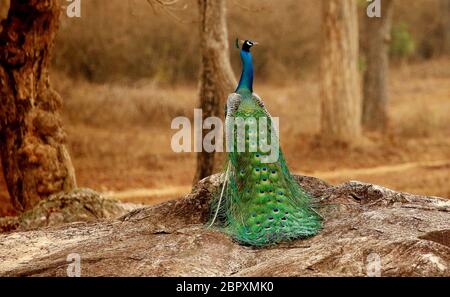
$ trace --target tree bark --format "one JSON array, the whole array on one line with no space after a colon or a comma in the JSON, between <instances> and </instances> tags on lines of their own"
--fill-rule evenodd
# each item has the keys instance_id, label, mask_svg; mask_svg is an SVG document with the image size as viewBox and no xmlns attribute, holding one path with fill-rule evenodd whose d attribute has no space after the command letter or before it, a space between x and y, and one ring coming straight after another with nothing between
<instances>
[{"instance_id":1,"label":"tree bark","mask_svg":"<svg viewBox=\"0 0 450 297\"><path fill-rule=\"evenodd\" d=\"M316 208L325 221L323 230L315 237L287 242L265 248L251 248L240 245L223 233L203 226L208 219L210 198L221 186L221 175L217 174L201 181L186 198L145 208L136 209L118 219L88 223L81 222L22 232L0 234L0 276L67 276L69 264L68 255L77 252L81 258L81 276L250 276L450 276L450 231L448 225L450 218L450 204L447 199L421 196L398 192L380 186L353 181L334 186L313 177L293 176L317 203Z\"/></svg>"},{"instance_id":2,"label":"tree bark","mask_svg":"<svg viewBox=\"0 0 450 297\"><path fill-rule=\"evenodd\" d=\"M389 46L392 23L393 7L393 0L383 0L381 8L381 17L366 18L367 40L367 67L364 78L363 96L363 106L362 123L364 128L371 131L378 131L382 132L386 129L388 122L387 110L388 96L389 55Z\"/></svg>"},{"instance_id":3,"label":"tree bark","mask_svg":"<svg viewBox=\"0 0 450 297\"><path fill-rule=\"evenodd\" d=\"M201 53L202 60L201 67L199 96L200 100L200 107L203 113L203 118L214 116L219 117L223 119L224 105L228 94L232 92L236 82L229 59L229 46L226 19L226 4L224 0L198 0L200 23L200 31ZM197 165L194 183L199 180L212 174L217 167L220 158L214 152L210 153L203 151L198 153L197 158Z\"/></svg>"},{"instance_id":4,"label":"tree bark","mask_svg":"<svg viewBox=\"0 0 450 297\"><path fill-rule=\"evenodd\" d=\"M8 16L3 23L3 30L0 36L0 79L1 85L0 94L1 98L0 111L0 152L3 170L9 193L14 207L20 211L29 209L42 199L56 192L71 190L75 187L75 176L71 160L65 146L65 137L59 112L62 105L61 97L50 87L48 72L50 57L59 23L60 5L59 0L30 0L26 1L12 0Z\"/></svg>"},{"instance_id":5,"label":"tree bark","mask_svg":"<svg viewBox=\"0 0 450 297\"><path fill-rule=\"evenodd\" d=\"M444 56L446 55L450 55L450 0L442 0L441 4L442 8L443 18L443 52Z\"/></svg>"},{"instance_id":6,"label":"tree bark","mask_svg":"<svg viewBox=\"0 0 450 297\"><path fill-rule=\"evenodd\" d=\"M321 132L325 139L347 143L352 142L360 136L361 132L361 101L360 82L358 70L358 35L357 12L356 0L322 0L323 12L323 26L321 68L322 125Z\"/></svg>"}]
</instances>

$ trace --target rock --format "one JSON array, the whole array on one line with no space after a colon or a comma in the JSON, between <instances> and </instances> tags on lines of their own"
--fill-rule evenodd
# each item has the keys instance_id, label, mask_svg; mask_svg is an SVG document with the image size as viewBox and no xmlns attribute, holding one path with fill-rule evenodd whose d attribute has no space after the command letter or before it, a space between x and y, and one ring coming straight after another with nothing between
<instances>
[{"instance_id":1,"label":"rock","mask_svg":"<svg viewBox=\"0 0 450 297\"><path fill-rule=\"evenodd\" d=\"M204 227L208 212L208 202L212 193L220 183L218 174L201 181L186 198L132 211L118 219L90 223L86 222L0 235L0 276L67 276L68 255L75 253L81 257L81 276L314 276L363 276L367 275L396 276L450 276L450 247L449 243L450 221L450 202L444 198L420 196L396 192L379 186L353 181L335 187L315 178L299 176L297 180L320 204L320 212L325 218L324 230L311 239L288 242L266 248L255 248L239 245L224 234Z\"/></svg>"},{"instance_id":2,"label":"rock","mask_svg":"<svg viewBox=\"0 0 450 297\"><path fill-rule=\"evenodd\" d=\"M8 217L0 219L0 231L7 232L18 230L22 231L51 226L56 226L67 223L78 222L88 222L97 221L101 219L116 218L126 213L133 208L126 204L110 199L105 198L100 194L90 189L79 188L66 193L60 193L52 195L49 198L41 200L36 206L17 217Z\"/></svg>"},{"instance_id":3,"label":"rock","mask_svg":"<svg viewBox=\"0 0 450 297\"><path fill-rule=\"evenodd\" d=\"M0 217L0 233L3 232L8 232L13 231L19 228L19 217L7 216L5 217Z\"/></svg>"}]
</instances>

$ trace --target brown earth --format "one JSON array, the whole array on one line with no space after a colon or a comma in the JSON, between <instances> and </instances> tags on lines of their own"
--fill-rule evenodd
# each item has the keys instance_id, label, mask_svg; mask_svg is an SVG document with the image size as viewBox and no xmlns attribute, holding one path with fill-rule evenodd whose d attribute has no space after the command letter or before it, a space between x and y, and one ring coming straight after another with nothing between
<instances>
[{"instance_id":1,"label":"brown earth","mask_svg":"<svg viewBox=\"0 0 450 297\"><path fill-rule=\"evenodd\" d=\"M317 136L320 112L316 79L307 79L283 85L266 85L256 82L256 88L273 115L280 117L281 135L281 144L292 172L316 176L334 184L348 180L359 180L383 185L396 190L419 194L450 198L450 58L434 61L407 66L393 70L390 85L391 100L389 108L390 116L390 130L384 135L367 134L365 138L350 147L322 142ZM170 120L179 115L192 116L197 94L196 88L191 86L179 86L175 88L159 87L149 83L139 83L133 86L97 85L69 79L56 73L53 77L54 84L65 100L64 116L69 139L69 147L76 170L79 186L92 188L125 201L152 204L182 196L190 191L195 165L195 153L175 154L170 147L170 138L175 131L170 129ZM0 179L0 215L12 214L4 181Z\"/></svg>"}]
</instances>

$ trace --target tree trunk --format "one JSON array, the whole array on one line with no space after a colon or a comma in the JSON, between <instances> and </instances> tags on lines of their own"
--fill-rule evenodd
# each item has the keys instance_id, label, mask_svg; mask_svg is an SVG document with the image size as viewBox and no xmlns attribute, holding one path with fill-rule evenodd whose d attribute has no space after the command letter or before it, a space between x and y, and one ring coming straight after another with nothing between
<instances>
[{"instance_id":1,"label":"tree trunk","mask_svg":"<svg viewBox=\"0 0 450 297\"><path fill-rule=\"evenodd\" d=\"M364 128L371 131L384 131L387 126L388 81L389 63L389 47L393 10L393 0L383 0L381 8L381 17L366 18L367 38L367 67L364 78L363 96L363 106L362 123Z\"/></svg>"},{"instance_id":2,"label":"tree trunk","mask_svg":"<svg viewBox=\"0 0 450 297\"><path fill-rule=\"evenodd\" d=\"M200 21L200 35L202 63L201 67L199 96L200 100L200 107L203 113L203 118L214 116L223 118L224 106L228 94L232 92L236 84L236 80L233 73L229 59L229 47L226 20L226 4L224 0L198 0ZM216 168L219 162L217 154L203 151L197 154L197 167L194 182L211 175Z\"/></svg>"},{"instance_id":3,"label":"tree trunk","mask_svg":"<svg viewBox=\"0 0 450 297\"><path fill-rule=\"evenodd\" d=\"M322 0L323 12L323 32L322 41L321 74L322 118L322 136L326 139L345 143L349 143L360 136L361 132L361 104L360 83L358 69L358 35L357 12L356 0Z\"/></svg>"},{"instance_id":4,"label":"tree trunk","mask_svg":"<svg viewBox=\"0 0 450 297\"><path fill-rule=\"evenodd\" d=\"M443 20L443 52L444 56L446 56L450 55L450 0L442 0L441 4L442 6Z\"/></svg>"},{"instance_id":5,"label":"tree trunk","mask_svg":"<svg viewBox=\"0 0 450 297\"><path fill-rule=\"evenodd\" d=\"M8 16L3 23L3 30L0 36L0 80L1 84L0 95L1 100L0 109L0 152L4 174L8 189L13 205L17 210L21 211L31 208L40 200L47 197L53 193L70 190L75 187L75 177L73 167L68 153L64 145L65 137L59 112L62 105L61 98L50 86L48 75L48 69L55 36L59 24L60 2L56 0L32 0L26 1L12 0Z\"/></svg>"}]
</instances>

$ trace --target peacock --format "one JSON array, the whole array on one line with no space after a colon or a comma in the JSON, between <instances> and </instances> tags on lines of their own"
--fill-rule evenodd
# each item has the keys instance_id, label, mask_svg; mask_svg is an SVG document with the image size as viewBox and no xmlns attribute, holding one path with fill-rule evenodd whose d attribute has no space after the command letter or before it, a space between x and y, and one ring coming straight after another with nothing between
<instances>
[{"instance_id":1,"label":"peacock","mask_svg":"<svg viewBox=\"0 0 450 297\"><path fill-rule=\"evenodd\" d=\"M227 150L227 164L222 175L222 185L214 195L211 201L209 226L217 226L241 244L260 247L278 243L284 241L313 236L321 230L322 217L312 208L312 198L299 185L291 175L281 151L277 145L278 154L276 159L269 160L269 151L261 149L261 143L268 143L268 139L278 144L278 131L273 119L267 110L261 98L253 92L253 81L254 71L252 57L250 50L257 42L250 40L240 41L236 39L236 45L239 49L243 68L239 83L234 93L230 94L227 100L225 108L225 119ZM238 126L236 119L250 120L243 125ZM245 148L239 147L239 140L244 136L241 143L245 143ZM257 119L257 125L246 124L251 123L253 119ZM260 129L265 121L267 129ZM238 133L243 126L245 133Z\"/></svg>"}]
</instances>

